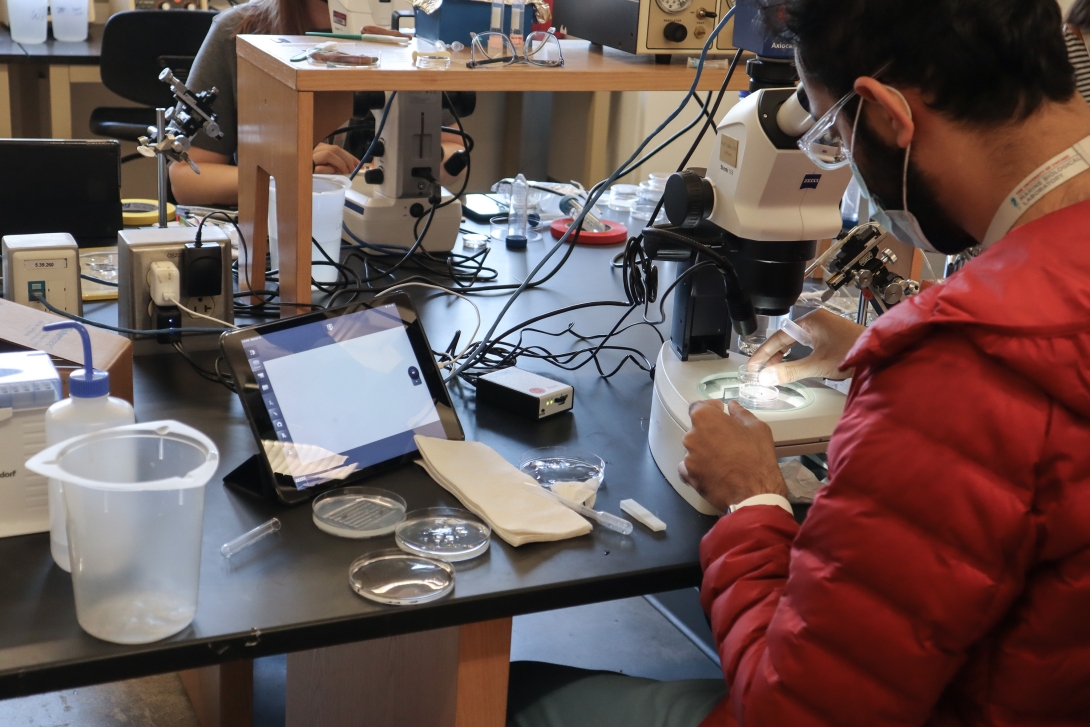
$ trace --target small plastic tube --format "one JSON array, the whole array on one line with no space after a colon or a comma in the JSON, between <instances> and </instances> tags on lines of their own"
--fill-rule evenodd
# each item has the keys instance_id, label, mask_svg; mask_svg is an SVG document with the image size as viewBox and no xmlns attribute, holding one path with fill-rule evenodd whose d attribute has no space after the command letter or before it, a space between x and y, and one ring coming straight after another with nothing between
<instances>
[{"instance_id":1,"label":"small plastic tube","mask_svg":"<svg viewBox=\"0 0 1090 727\"><path fill-rule=\"evenodd\" d=\"M490 29L493 34L502 34L504 31L504 18L505 0L492 0L491 7L491 16ZM490 54L495 57L502 53L503 49L503 41L501 35L489 35L488 50Z\"/></svg>"},{"instance_id":2,"label":"small plastic tube","mask_svg":"<svg viewBox=\"0 0 1090 727\"><path fill-rule=\"evenodd\" d=\"M525 176L520 173L513 182L511 189L510 208L508 216L508 228L506 242L508 249L524 249L527 243L528 221L528 184Z\"/></svg>"},{"instance_id":3,"label":"small plastic tube","mask_svg":"<svg viewBox=\"0 0 1090 727\"><path fill-rule=\"evenodd\" d=\"M524 28L525 0L512 0L511 19L511 30L509 35L516 54L521 56L524 52L523 46L524 42Z\"/></svg>"},{"instance_id":4,"label":"small plastic tube","mask_svg":"<svg viewBox=\"0 0 1090 727\"><path fill-rule=\"evenodd\" d=\"M813 348L813 340L811 335L799 325L789 318L785 318L782 322L780 327L786 334L799 343L809 348Z\"/></svg>"},{"instance_id":5,"label":"small plastic tube","mask_svg":"<svg viewBox=\"0 0 1090 727\"><path fill-rule=\"evenodd\" d=\"M282 525L277 518L273 518L223 545L220 550L222 556L228 558L250 546L267 536L280 530Z\"/></svg>"}]
</instances>

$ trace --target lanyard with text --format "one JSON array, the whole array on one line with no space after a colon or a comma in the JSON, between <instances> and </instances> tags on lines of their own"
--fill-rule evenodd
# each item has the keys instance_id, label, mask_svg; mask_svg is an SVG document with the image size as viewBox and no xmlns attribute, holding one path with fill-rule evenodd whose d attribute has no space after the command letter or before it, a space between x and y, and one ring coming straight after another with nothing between
<instances>
[{"instance_id":1,"label":"lanyard with text","mask_svg":"<svg viewBox=\"0 0 1090 727\"><path fill-rule=\"evenodd\" d=\"M986 248L1007 235L1027 209L1051 191L1090 168L1090 138L1089 136L1047 162L1024 179L1008 196L994 216L981 247Z\"/></svg>"}]
</instances>

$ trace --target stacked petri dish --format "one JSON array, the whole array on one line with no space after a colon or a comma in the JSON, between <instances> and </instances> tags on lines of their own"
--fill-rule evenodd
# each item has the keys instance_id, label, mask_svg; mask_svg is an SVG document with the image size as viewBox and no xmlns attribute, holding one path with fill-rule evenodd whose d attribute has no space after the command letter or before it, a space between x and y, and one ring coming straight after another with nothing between
<instances>
[{"instance_id":1,"label":"stacked petri dish","mask_svg":"<svg viewBox=\"0 0 1090 727\"><path fill-rule=\"evenodd\" d=\"M636 202L639 194L639 189L638 185L626 184L614 184L610 189L608 195L603 195L602 199L607 208L614 210L629 213Z\"/></svg>"},{"instance_id":2,"label":"stacked petri dish","mask_svg":"<svg viewBox=\"0 0 1090 727\"><path fill-rule=\"evenodd\" d=\"M665 173L651 173L648 179L638 185L638 193L637 198L631 209L631 215L633 219L646 221L650 219L663 195L667 180L671 174ZM666 218L661 210L657 222Z\"/></svg>"}]
</instances>

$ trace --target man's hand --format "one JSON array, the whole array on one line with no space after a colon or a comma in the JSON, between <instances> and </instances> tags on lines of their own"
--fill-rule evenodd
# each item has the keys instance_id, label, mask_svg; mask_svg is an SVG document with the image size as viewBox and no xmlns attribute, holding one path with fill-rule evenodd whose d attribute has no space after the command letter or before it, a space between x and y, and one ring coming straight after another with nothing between
<instances>
[{"instance_id":1,"label":"man's hand","mask_svg":"<svg viewBox=\"0 0 1090 727\"><path fill-rule=\"evenodd\" d=\"M841 371L839 367L865 328L824 309L818 309L795 322L810 334L813 340L813 351L811 355L797 361L783 362L784 355L797 342L782 330L775 333L752 356L749 363L750 367L767 366L760 374L760 382L766 385L783 384L810 377L842 380L851 376L853 371Z\"/></svg>"},{"instance_id":2,"label":"man's hand","mask_svg":"<svg viewBox=\"0 0 1090 727\"><path fill-rule=\"evenodd\" d=\"M688 454L678 469L683 480L699 492L711 505L724 512L732 505L758 494L787 495L787 489L776 459L773 439L770 428L736 401L730 401L726 413L718 400L694 402L689 408L693 427L682 440Z\"/></svg>"},{"instance_id":3,"label":"man's hand","mask_svg":"<svg viewBox=\"0 0 1090 727\"><path fill-rule=\"evenodd\" d=\"M347 151L340 147L324 143L320 143L314 148L312 157L314 174L327 174L348 175L360 161Z\"/></svg>"}]
</instances>

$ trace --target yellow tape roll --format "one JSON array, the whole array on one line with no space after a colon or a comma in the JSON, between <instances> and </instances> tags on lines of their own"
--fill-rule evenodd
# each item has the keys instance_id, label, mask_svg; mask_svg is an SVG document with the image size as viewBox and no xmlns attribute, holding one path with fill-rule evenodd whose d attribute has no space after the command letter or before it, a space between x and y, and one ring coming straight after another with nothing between
<instances>
[{"instance_id":1,"label":"yellow tape roll","mask_svg":"<svg viewBox=\"0 0 1090 727\"><path fill-rule=\"evenodd\" d=\"M122 199L123 221L124 227L140 227L158 224L158 201L153 199L134 199ZM167 216L169 222L175 220L176 210L175 205L167 202Z\"/></svg>"}]
</instances>

